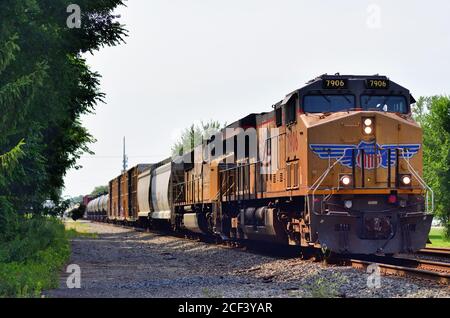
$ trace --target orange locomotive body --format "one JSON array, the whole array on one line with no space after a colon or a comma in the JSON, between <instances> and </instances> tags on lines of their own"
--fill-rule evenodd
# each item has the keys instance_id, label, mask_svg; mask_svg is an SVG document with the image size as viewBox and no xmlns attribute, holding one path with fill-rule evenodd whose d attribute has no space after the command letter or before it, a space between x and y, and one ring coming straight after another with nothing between
<instances>
[{"instance_id":1,"label":"orange locomotive body","mask_svg":"<svg viewBox=\"0 0 450 318\"><path fill-rule=\"evenodd\" d=\"M422 130L411 116L411 106L415 101L408 90L382 76L323 76L314 79L304 87L291 93L282 101L274 105L272 112L250 115L230 125L185 156L177 159L183 163L184 176L173 181L173 227L235 240L244 239L268 241L292 245L321 247L340 253L393 253L419 250L425 246L432 219L433 193L422 179Z\"/></svg>"},{"instance_id":2,"label":"orange locomotive body","mask_svg":"<svg viewBox=\"0 0 450 318\"><path fill-rule=\"evenodd\" d=\"M420 250L426 245L432 220L433 192L422 179L422 131L411 115L411 105L416 102L408 90L383 76L323 75L288 95L269 112L249 115L208 137L191 152L150 165L138 165L110 182L107 209L107 221L151 225L165 223L176 231L188 231L216 237L226 240L251 240L306 247L316 247L339 253L370 254L379 253L389 254ZM95 215L97 209L94 201L91 207Z\"/></svg>"}]
</instances>

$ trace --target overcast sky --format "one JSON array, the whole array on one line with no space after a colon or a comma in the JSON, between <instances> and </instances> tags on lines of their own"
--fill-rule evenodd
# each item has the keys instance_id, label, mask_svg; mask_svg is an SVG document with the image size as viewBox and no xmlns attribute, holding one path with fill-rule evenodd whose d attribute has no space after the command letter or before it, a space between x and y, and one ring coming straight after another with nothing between
<instances>
[{"instance_id":1,"label":"overcast sky","mask_svg":"<svg viewBox=\"0 0 450 318\"><path fill-rule=\"evenodd\" d=\"M92 68L103 76L101 88L106 94L106 104L97 106L96 114L83 117L83 123L98 141L91 146L96 155L83 157L79 162L83 169L67 173L65 195L69 196L90 193L95 186L104 184L120 173L122 162L122 137L126 136L130 167L136 164L156 162L170 156L170 149L180 131L194 122L212 119L230 123L250 113L268 111L274 103L309 80L324 73L359 74L382 74L410 89L415 97L426 95L450 93L450 0L418 1L310 0L129 0L126 6L117 11L129 31L127 43L118 47L108 48L87 57Z\"/></svg>"}]
</instances>

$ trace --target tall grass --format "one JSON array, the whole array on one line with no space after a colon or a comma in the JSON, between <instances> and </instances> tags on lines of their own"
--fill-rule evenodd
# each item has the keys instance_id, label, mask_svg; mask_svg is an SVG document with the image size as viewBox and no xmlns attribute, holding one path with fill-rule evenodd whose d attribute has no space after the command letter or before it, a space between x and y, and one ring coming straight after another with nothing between
<instances>
[{"instance_id":1,"label":"tall grass","mask_svg":"<svg viewBox=\"0 0 450 318\"><path fill-rule=\"evenodd\" d=\"M16 235L13 239L0 241L0 297L39 297L43 290L58 287L59 277L59 272L70 256L70 246L65 231L64 225L58 220L54 218L38 217L34 217L29 219L25 218L19 220Z\"/></svg>"}]
</instances>

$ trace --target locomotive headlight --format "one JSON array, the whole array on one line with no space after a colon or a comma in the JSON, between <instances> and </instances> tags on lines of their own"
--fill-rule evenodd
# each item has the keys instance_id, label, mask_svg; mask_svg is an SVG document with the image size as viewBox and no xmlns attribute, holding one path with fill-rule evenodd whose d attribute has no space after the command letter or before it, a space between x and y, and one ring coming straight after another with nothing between
<instances>
[{"instance_id":1,"label":"locomotive headlight","mask_svg":"<svg viewBox=\"0 0 450 318\"><path fill-rule=\"evenodd\" d=\"M405 175L401 176L401 179L400 179L403 185L408 186L410 185L412 180L411 181L411 176L409 175Z\"/></svg>"},{"instance_id":2,"label":"locomotive headlight","mask_svg":"<svg viewBox=\"0 0 450 318\"><path fill-rule=\"evenodd\" d=\"M363 118L363 130L364 134L368 135L372 135L374 131L374 119L372 118Z\"/></svg>"},{"instance_id":3,"label":"locomotive headlight","mask_svg":"<svg viewBox=\"0 0 450 318\"><path fill-rule=\"evenodd\" d=\"M352 180L351 176L345 175L341 177L340 181L343 186L349 186L351 184Z\"/></svg>"},{"instance_id":4,"label":"locomotive headlight","mask_svg":"<svg viewBox=\"0 0 450 318\"><path fill-rule=\"evenodd\" d=\"M373 130L372 127L365 127L364 130L365 134L369 135L372 134Z\"/></svg>"}]
</instances>

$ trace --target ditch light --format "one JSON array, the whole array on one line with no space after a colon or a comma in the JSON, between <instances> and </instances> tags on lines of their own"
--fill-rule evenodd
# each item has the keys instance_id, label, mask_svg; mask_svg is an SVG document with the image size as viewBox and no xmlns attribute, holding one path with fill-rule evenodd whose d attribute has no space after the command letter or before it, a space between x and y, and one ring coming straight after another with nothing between
<instances>
[{"instance_id":1,"label":"ditch light","mask_svg":"<svg viewBox=\"0 0 450 318\"><path fill-rule=\"evenodd\" d=\"M342 186L347 187L351 185L352 183L352 177L349 175L344 175L340 178L340 182Z\"/></svg>"}]
</instances>

